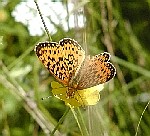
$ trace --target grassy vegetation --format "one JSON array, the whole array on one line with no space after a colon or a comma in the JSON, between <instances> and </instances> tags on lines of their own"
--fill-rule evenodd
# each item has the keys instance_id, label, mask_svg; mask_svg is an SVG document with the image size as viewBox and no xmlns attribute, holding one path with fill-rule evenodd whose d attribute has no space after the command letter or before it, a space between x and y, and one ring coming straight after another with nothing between
<instances>
[{"instance_id":1,"label":"grassy vegetation","mask_svg":"<svg viewBox=\"0 0 150 136\"><path fill-rule=\"evenodd\" d=\"M41 97L52 96L50 83L55 79L48 72L39 61L33 50L35 45L40 41L46 41L49 37L45 34L42 36L31 36L28 30L29 26L15 20L12 13L16 6L21 3L21 1L15 0L14 1L0 2L0 135L7 136L24 136L37 135L39 136L48 135L53 131L54 127L58 125L57 130L54 135L63 135L74 136L87 135L94 136L98 135L119 136L134 136L142 113L150 98L150 58L150 37L149 39L150 31L150 2L145 0L141 2L137 1L133 2L113 1L106 0L104 3L103 0L95 2L75 2L74 16L79 16L79 9L84 8L85 23L83 29L77 26L73 28L69 27L68 31L65 31L61 24L58 24L49 20L49 22L54 24L56 31L53 35L51 35L53 41L58 41L66 36L77 40L90 55L95 55L105 51L109 52L112 56L111 61L115 66L117 70L115 78L105 85L105 87L101 93L101 99L97 105L84 108L70 109L60 100L54 97L42 101ZM150 110L148 105L143 115L137 135L144 136L149 136L150 128ZM63 4L67 11L68 2L64 1ZM29 9L31 13L38 12L33 9ZM50 12L48 8L46 12Z\"/></svg>"}]
</instances>

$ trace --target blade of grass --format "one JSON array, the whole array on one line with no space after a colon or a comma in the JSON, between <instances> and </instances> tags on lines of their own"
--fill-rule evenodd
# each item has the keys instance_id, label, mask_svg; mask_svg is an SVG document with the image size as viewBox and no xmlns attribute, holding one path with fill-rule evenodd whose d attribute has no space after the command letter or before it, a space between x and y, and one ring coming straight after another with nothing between
<instances>
[{"instance_id":1,"label":"blade of grass","mask_svg":"<svg viewBox=\"0 0 150 136\"><path fill-rule=\"evenodd\" d=\"M150 100L145 107L140 117L137 127L136 131L135 136L139 135L138 134L139 127L143 116L146 110L150 103Z\"/></svg>"},{"instance_id":2,"label":"blade of grass","mask_svg":"<svg viewBox=\"0 0 150 136\"><path fill-rule=\"evenodd\" d=\"M1 62L0 61L2 68L2 74L0 76L0 83L6 88L13 94L15 94L15 95L19 102L22 102L23 106L26 110L32 117L40 126L46 135L50 135L49 134L54 127L54 125L50 122L49 121L42 112L37 105L35 101L34 101L29 97L28 96L26 93L27 91L24 90L24 88L22 88L22 86L18 83L16 79L10 76L10 73L6 66ZM60 135L61 134L57 131L56 135Z\"/></svg>"},{"instance_id":3,"label":"blade of grass","mask_svg":"<svg viewBox=\"0 0 150 136\"><path fill-rule=\"evenodd\" d=\"M150 71L148 70L146 70L146 69L132 63L126 61L117 57L113 56L112 55L112 60L117 63L121 65L130 69L131 70L136 72L149 78L150 78Z\"/></svg>"},{"instance_id":4,"label":"blade of grass","mask_svg":"<svg viewBox=\"0 0 150 136\"><path fill-rule=\"evenodd\" d=\"M86 127L85 123L84 123L82 115L79 108L77 108L77 112L75 112L74 108L71 107L71 110L77 123L80 130L82 136L89 136L89 134Z\"/></svg>"}]
</instances>

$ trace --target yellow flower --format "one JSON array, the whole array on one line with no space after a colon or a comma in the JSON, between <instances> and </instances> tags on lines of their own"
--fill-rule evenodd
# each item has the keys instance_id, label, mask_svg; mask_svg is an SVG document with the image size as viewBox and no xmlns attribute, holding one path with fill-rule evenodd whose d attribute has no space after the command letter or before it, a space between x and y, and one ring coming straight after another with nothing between
<instances>
[{"instance_id":1,"label":"yellow flower","mask_svg":"<svg viewBox=\"0 0 150 136\"><path fill-rule=\"evenodd\" d=\"M99 102L100 96L99 92L104 88L104 84L100 84L96 86L89 88L81 90L75 90L74 93L73 97L69 98L67 97L67 93L66 93L68 89L68 87L64 87L64 86L57 82L53 81L51 84L52 90L52 94L53 92L54 96L64 101L66 105L68 105L74 107L84 106L93 105L97 104L98 100Z\"/></svg>"}]
</instances>

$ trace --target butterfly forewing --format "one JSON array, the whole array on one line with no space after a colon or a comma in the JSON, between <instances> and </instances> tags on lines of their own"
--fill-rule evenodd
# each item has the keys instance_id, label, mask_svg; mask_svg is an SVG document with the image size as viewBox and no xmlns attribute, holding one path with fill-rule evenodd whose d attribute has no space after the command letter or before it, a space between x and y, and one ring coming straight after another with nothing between
<instances>
[{"instance_id":1,"label":"butterfly forewing","mask_svg":"<svg viewBox=\"0 0 150 136\"><path fill-rule=\"evenodd\" d=\"M39 59L49 71L57 80L61 82L65 85L68 85L69 82L72 77L73 75L74 77L76 70L77 72L81 65L84 60L85 56L85 52L77 42L71 39L67 38L63 39L58 43L54 42L46 42L40 43L35 46L35 52Z\"/></svg>"}]
</instances>

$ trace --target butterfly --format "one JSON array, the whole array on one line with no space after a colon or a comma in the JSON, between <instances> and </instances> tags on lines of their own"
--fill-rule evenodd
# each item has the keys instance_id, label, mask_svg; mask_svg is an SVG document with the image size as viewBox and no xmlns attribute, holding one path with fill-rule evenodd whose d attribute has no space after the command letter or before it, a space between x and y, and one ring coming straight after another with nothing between
<instances>
[{"instance_id":1,"label":"butterfly","mask_svg":"<svg viewBox=\"0 0 150 136\"><path fill-rule=\"evenodd\" d=\"M52 84L52 88L56 91L53 91L55 96L59 97L59 98L63 96L63 100L65 101L69 100L71 104L71 99L75 99L79 104L77 105L94 105L99 99L99 93L97 93L93 94L93 93L98 91L98 88L93 92L91 94L89 88L93 88L94 91L94 87L109 81L110 80L115 76L116 72L116 70L112 63L109 62L110 58L110 54L106 52L100 54L92 57L88 56L85 56L85 52L79 44L74 40L69 38L65 38L61 40L60 39L59 43L55 42L41 42L36 45L34 51L35 49L36 54L39 59L53 76L65 87L68 87L62 91L59 92L59 88L56 87L64 88L62 86L55 83ZM92 102L92 97L89 96L91 96L97 98L95 102ZM91 101L92 104L88 104L90 103L87 101ZM88 93L92 95L86 95L84 94L89 94Z\"/></svg>"}]
</instances>

